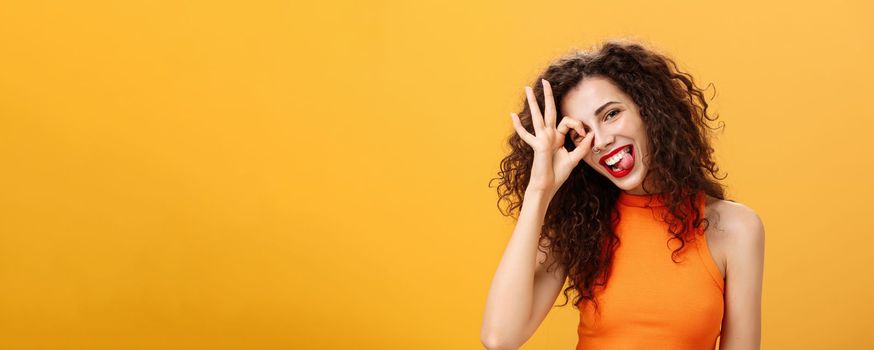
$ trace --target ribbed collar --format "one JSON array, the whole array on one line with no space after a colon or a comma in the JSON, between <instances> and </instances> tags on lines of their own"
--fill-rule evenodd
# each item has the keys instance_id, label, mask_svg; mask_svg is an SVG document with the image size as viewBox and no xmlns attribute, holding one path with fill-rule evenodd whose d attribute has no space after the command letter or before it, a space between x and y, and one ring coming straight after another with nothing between
<instances>
[{"instance_id":1,"label":"ribbed collar","mask_svg":"<svg viewBox=\"0 0 874 350\"><path fill-rule=\"evenodd\" d=\"M624 191L620 191L618 202L623 205L642 208L649 207L657 207L664 206L664 199L661 197L667 194L666 192L640 195L630 194Z\"/></svg>"}]
</instances>

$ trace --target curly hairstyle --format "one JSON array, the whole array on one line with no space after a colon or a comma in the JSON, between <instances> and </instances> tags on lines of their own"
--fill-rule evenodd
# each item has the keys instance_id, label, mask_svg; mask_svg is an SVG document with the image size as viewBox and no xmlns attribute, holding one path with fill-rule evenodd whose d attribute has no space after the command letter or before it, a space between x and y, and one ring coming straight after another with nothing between
<instances>
[{"instance_id":1,"label":"curly hairstyle","mask_svg":"<svg viewBox=\"0 0 874 350\"><path fill-rule=\"evenodd\" d=\"M645 187L648 179L660 191L657 195L665 205L662 218L667 224L671 236L667 241L678 239L681 246L672 252L672 262L687 243L693 240L693 229L706 229L710 224L695 204L695 195L702 192L725 201L724 189L717 174L719 169L714 160L709 130L719 129L708 126L707 121L716 121L718 116L709 117L703 92L694 82L692 76L681 71L672 59L631 41L612 39L589 51L578 51L560 58L550 64L534 82L544 79L550 82L556 103L557 126L563 116L560 100L586 77L595 76L605 77L615 84L637 104L649 138L651 159L644 185L646 193L653 193ZM574 308L579 309L582 301L591 300L598 311L598 303L594 290L596 286L606 286L609 279L614 253L620 242L613 225L620 221L616 205L621 190L607 178L581 161L557 191L549 204L539 238L538 250L553 255L553 263L547 266L547 271L557 263L567 268L569 282L563 293L567 304L569 291L576 290ZM498 207L502 214L518 220L530 176L534 152L514 131L507 140L511 152L501 160L499 175L488 182L498 180ZM524 128L532 133L534 129L528 104L523 101L519 117ZM535 83L532 88L540 106L544 106L543 85ZM568 136L564 146L571 151L575 146ZM509 203L505 213L500 204L505 201Z\"/></svg>"}]
</instances>

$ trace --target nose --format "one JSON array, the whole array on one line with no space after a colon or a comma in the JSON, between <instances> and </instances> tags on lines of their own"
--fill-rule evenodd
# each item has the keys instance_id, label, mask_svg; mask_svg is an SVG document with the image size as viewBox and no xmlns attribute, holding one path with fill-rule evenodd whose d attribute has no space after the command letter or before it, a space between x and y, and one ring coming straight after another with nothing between
<instances>
[{"instance_id":1,"label":"nose","mask_svg":"<svg viewBox=\"0 0 874 350\"><path fill-rule=\"evenodd\" d=\"M595 131L594 139L593 144L593 149L597 149L598 151L595 155L599 157L607 154L607 152L613 143L615 138L612 134L607 134L602 131Z\"/></svg>"}]
</instances>

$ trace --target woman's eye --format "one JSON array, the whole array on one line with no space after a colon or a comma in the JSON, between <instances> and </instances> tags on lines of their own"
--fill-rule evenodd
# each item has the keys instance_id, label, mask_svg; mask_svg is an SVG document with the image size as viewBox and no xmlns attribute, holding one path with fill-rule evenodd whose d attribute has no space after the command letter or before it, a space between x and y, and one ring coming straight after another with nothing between
<instances>
[{"instance_id":1,"label":"woman's eye","mask_svg":"<svg viewBox=\"0 0 874 350\"><path fill-rule=\"evenodd\" d=\"M570 133L571 133L570 136L571 140L575 140L579 138L579 134L574 130L571 130Z\"/></svg>"},{"instance_id":2,"label":"woman's eye","mask_svg":"<svg viewBox=\"0 0 874 350\"><path fill-rule=\"evenodd\" d=\"M605 117L604 119L606 120L611 116L615 115L614 112L618 113L620 111L616 110L611 110Z\"/></svg>"}]
</instances>

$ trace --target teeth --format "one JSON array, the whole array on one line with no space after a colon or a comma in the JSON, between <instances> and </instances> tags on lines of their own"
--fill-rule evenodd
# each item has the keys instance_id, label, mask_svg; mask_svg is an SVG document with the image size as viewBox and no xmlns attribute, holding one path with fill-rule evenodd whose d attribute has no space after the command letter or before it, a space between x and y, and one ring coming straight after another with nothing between
<instances>
[{"instance_id":1,"label":"teeth","mask_svg":"<svg viewBox=\"0 0 874 350\"><path fill-rule=\"evenodd\" d=\"M627 147L626 147L621 151L616 154L605 161L607 165L612 166L621 160L625 154L630 152L630 146L629 146Z\"/></svg>"}]
</instances>

